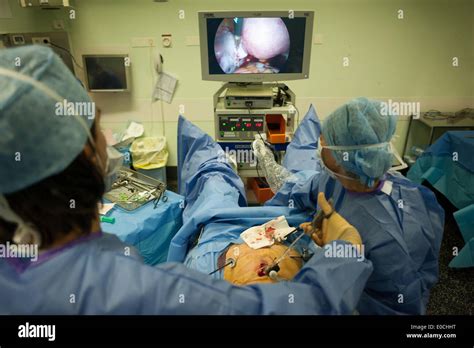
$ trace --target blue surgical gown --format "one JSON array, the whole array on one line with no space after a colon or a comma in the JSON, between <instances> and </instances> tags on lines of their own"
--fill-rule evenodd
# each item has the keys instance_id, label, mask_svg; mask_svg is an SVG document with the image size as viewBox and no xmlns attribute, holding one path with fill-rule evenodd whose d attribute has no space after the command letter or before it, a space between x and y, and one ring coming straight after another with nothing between
<instances>
[{"instance_id":1,"label":"blue surgical gown","mask_svg":"<svg viewBox=\"0 0 474 348\"><path fill-rule=\"evenodd\" d=\"M139 257L116 237L105 233L94 233L87 237L41 255L38 261L28 263L10 259L0 259L0 314L349 314L354 311L366 282L372 271L371 261L354 258L326 258L321 248L305 265L291 282L281 282L277 284L259 284L242 287L234 286L224 280L215 279L202 272L190 269L181 263L170 262L154 267L143 264ZM178 157L182 166L180 172L182 188L186 194L186 208L183 213L183 226L173 239L170 249L170 258L182 262L186 252L193 242L193 237L197 238L206 230L218 234L241 229L249 224L265 222L271 216L285 214L287 210L262 208L249 215L246 208L239 208L239 204L245 204L242 182L229 166L218 157L219 146L201 131L180 117L179 126L179 150ZM226 244L233 240L229 237Z\"/></svg>"},{"instance_id":2,"label":"blue surgical gown","mask_svg":"<svg viewBox=\"0 0 474 348\"><path fill-rule=\"evenodd\" d=\"M0 259L0 314L28 315L33 314L239 314L319 314L350 313L356 304L371 270L370 263L358 262L354 259L338 259L331 262L321 254L313 258L292 283L267 284L244 287L233 286L224 280L215 280L200 272L191 270L179 263L168 263L155 267L147 266L115 236L104 233L95 233L90 236L44 254L35 262L28 262L17 259ZM353 275L351 279L345 279L347 274ZM331 278L326 277L328 273L332 274Z\"/></svg>"},{"instance_id":3,"label":"blue surgical gown","mask_svg":"<svg viewBox=\"0 0 474 348\"><path fill-rule=\"evenodd\" d=\"M340 183L329 176L327 172L322 170L316 158L306 154L312 146L316 153L316 143L320 133L319 121L313 108L307 115L296 132L294 143L298 145L289 148L286 155L291 161L285 163L287 168L295 174L285 183L271 200L266 203L267 206L287 206L291 204L302 211L310 211L316 209L318 192L324 192L326 197L334 199L334 208L350 223L357 228L361 235L365 248L365 256L372 261L374 270L366 286L357 309L362 314L425 314L430 290L437 281L438 275L438 260L444 225L444 211L431 191L425 187L414 183L397 173L388 173L375 192L367 193L355 193L344 189ZM305 168L311 167L316 169L298 171L298 161L305 161ZM304 150L300 154L299 147Z\"/></svg>"}]
</instances>

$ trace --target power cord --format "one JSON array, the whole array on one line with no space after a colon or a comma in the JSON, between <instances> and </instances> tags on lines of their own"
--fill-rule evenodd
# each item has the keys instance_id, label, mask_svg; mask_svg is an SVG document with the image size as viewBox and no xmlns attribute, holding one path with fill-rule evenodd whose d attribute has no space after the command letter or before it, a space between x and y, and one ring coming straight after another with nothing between
<instances>
[{"instance_id":1,"label":"power cord","mask_svg":"<svg viewBox=\"0 0 474 348\"><path fill-rule=\"evenodd\" d=\"M74 64L82 70L84 70L82 66L78 64L73 55L72 55L70 51L63 47L57 45L51 42L52 41L45 40L44 44L48 44L56 48L60 49L64 51L71 57Z\"/></svg>"},{"instance_id":2,"label":"power cord","mask_svg":"<svg viewBox=\"0 0 474 348\"><path fill-rule=\"evenodd\" d=\"M300 113L298 108L295 106L297 105L291 104L294 108L296 112L296 125L295 130L299 125L300 117Z\"/></svg>"},{"instance_id":3,"label":"power cord","mask_svg":"<svg viewBox=\"0 0 474 348\"><path fill-rule=\"evenodd\" d=\"M455 112L440 112L442 111L432 109L427 111L423 113L423 117L428 119L435 120L446 120L453 121L458 120L464 118L474 118L474 109L470 108L465 108Z\"/></svg>"}]
</instances>

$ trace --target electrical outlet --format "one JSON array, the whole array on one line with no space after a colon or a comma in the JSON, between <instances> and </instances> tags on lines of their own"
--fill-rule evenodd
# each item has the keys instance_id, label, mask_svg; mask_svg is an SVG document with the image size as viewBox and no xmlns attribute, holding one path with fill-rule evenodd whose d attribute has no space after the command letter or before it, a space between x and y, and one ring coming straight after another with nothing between
<instances>
[{"instance_id":1,"label":"electrical outlet","mask_svg":"<svg viewBox=\"0 0 474 348\"><path fill-rule=\"evenodd\" d=\"M50 38L48 37L32 37L32 42L33 44L48 45L50 42Z\"/></svg>"},{"instance_id":2,"label":"electrical outlet","mask_svg":"<svg viewBox=\"0 0 474 348\"><path fill-rule=\"evenodd\" d=\"M152 37L135 37L137 38L132 38L132 47L154 47L156 46L156 42L154 38Z\"/></svg>"}]
</instances>

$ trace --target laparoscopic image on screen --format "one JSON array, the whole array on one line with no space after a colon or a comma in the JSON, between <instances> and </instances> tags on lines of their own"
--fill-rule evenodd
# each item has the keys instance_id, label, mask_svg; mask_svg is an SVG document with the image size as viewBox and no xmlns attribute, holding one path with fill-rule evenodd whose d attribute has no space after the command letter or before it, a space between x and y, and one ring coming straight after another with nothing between
<instances>
[{"instance_id":1,"label":"laparoscopic image on screen","mask_svg":"<svg viewBox=\"0 0 474 348\"><path fill-rule=\"evenodd\" d=\"M218 18L208 19L209 74L280 73L301 73L303 61L305 28L305 18L248 18L236 17L234 18Z\"/></svg>"}]
</instances>

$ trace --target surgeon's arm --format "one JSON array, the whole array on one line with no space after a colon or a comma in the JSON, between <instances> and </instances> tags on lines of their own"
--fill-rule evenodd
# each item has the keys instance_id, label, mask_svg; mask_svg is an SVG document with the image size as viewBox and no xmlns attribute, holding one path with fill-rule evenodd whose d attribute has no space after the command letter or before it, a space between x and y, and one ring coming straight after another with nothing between
<instances>
[{"instance_id":1,"label":"surgeon's arm","mask_svg":"<svg viewBox=\"0 0 474 348\"><path fill-rule=\"evenodd\" d=\"M318 195L318 205L321 209L324 217L321 226L314 227L311 223L304 223L299 226L304 230L304 232L310 235L314 242L320 246L323 246L335 240L342 240L355 245L362 245L362 241L360 235L354 226L348 223L343 217L333 210L333 208L326 199L324 193L320 192Z\"/></svg>"},{"instance_id":2,"label":"surgeon's arm","mask_svg":"<svg viewBox=\"0 0 474 348\"><path fill-rule=\"evenodd\" d=\"M348 255L344 250L353 250L351 242L360 242L360 237L357 231L340 216L336 219L337 213L333 213L323 226L325 247L317 250L315 254L291 282L282 282L275 284L261 284L242 287L235 286L225 281L210 279L207 275L187 269L182 264L168 264L160 267L160 293L171 300L159 305L164 314L351 314L355 309L367 281L372 271L372 264L361 255L355 254ZM327 213L331 208L321 193L318 198L320 205Z\"/></svg>"},{"instance_id":3,"label":"surgeon's arm","mask_svg":"<svg viewBox=\"0 0 474 348\"><path fill-rule=\"evenodd\" d=\"M355 255L346 255L338 253L352 244L342 240L332 240L324 248L318 249L292 281L273 284L258 284L242 287L233 285L226 281L213 279L206 274L192 270L179 263L166 263L155 268L143 265L121 255L115 262L104 257L104 263L111 262L109 266L103 265L110 269L111 277L107 284L110 288L105 292L110 295L105 297L107 313L131 314L295 314L315 315L320 314L352 314L355 309L367 281L372 271L372 263ZM84 309L84 314L96 313L96 308Z\"/></svg>"},{"instance_id":4,"label":"surgeon's arm","mask_svg":"<svg viewBox=\"0 0 474 348\"><path fill-rule=\"evenodd\" d=\"M101 264L109 270L109 276L105 284L106 288L98 287L90 290L92 295L100 299L102 306L98 307L96 302L90 301L81 307L80 314L159 314L166 315L189 314L244 314L248 315L263 314L351 314L355 309L367 280L373 270L370 261L347 257L337 257L337 253L330 254L324 249L319 249L315 254L296 276L293 281L274 284L262 284L240 287L223 280L212 279L206 274L192 270L180 263L168 263L153 267L141 264L137 261L123 255L116 255L114 259L104 253ZM349 245L343 241L335 241L331 246L335 249Z\"/></svg>"},{"instance_id":5,"label":"surgeon's arm","mask_svg":"<svg viewBox=\"0 0 474 348\"><path fill-rule=\"evenodd\" d=\"M223 280L215 280L202 273L188 269L183 264L165 264L158 269L160 276L155 278L156 294L153 290L145 297L155 305L151 307L142 306L146 313L151 314L238 314L243 315L270 314L315 315L320 314L352 314L356 307L366 282L373 270L370 261L350 258L327 256L325 249L319 249L316 253L291 282L282 282L275 284L260 284L241 287L233 285ZM333 245L343 247L347 243L339 241ZM148 283L144 288L150 288Z\"/></svg>"}]
</instances>

